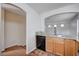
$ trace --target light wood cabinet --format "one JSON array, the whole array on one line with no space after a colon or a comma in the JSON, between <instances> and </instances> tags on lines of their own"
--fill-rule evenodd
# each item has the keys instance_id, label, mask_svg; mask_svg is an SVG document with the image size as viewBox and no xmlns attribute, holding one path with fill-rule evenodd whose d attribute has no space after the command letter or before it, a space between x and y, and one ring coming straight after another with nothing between
<instances>
[{"instance_id":1,"label":"light wood cabinet","mask_svg":"<svg viewBox=\"0 0 79 59\"><path fill-rule=\"evenodd\" d=\"M54 46L53 48L54 43L51 37L46 37L46 51L52 53L54 48Z\"/></svg>"},{"instance_id":2,"label":"light wood cabinet","mask_svg":"<svg viewBox=\"0 0 79 59\"><path fill-rule=\"evenodd\" d=\"M64 39L59 38L55 39L54 43L55 41L55 49L54 47L55 54L60 55L64 55Z\"/></svg>"},{"instance_id":3,"label":"light wood cabinet","mask_svg":"<svg viewBox=\"0 0 79 59\"><path fill-rule=\"evenodd\" d=\"M69 39L71 40L65 39L65 55L68 56L76 56L77 54L77 42L74 40L73 40Z\"/></svg>"},{"instance_id":4,"label":"light wood cabinet","mask_svg":"<svg viewBox=\"0 0 79 59\"><path fill-rule=\"evenodd\" d=\"M55 37L46 37L46 51L57 55L64 55L64 43L63 39L62 39Z\"/></svg>"},{"instance_id":5,"label":"light wood cabinet","mask_svg":"<svg viewBox=\"0 0 79 59\"><path fill-rule=\"evenodd\" d=\"M62 55L60 56L64 55L69 56L73 56L77 55L77 45L76 41L75 41L72 39L64 39L56 37L46 37L46 51L52 53L56 55Z\"/></svg>"}]
</instances>

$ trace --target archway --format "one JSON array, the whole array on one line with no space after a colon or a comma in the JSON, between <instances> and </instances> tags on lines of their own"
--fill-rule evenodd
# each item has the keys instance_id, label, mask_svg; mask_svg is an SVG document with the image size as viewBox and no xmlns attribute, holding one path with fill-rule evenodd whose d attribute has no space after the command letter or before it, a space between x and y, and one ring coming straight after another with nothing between
<instances>
[{"instance_id":1,"label":"archway","mask_svg":"<svg viewBox=\"0 0 79 59\"><path fill-rule=\"evenodd\" d=\"M17 6L12 4L2 4L2 12L1 10L2 14L2 21L3 31L2 29L3 33L4 45L4 50L3 48L4 51L9 48L15 47L16 47L15 49L17 49L17 47L21 47L23 47L26 51L26 12L24 10ZM26 53L26 52L25 51L25 53ZM13 49L14 49L14 48L13 48Z\"/></svg>"}]
</instances>

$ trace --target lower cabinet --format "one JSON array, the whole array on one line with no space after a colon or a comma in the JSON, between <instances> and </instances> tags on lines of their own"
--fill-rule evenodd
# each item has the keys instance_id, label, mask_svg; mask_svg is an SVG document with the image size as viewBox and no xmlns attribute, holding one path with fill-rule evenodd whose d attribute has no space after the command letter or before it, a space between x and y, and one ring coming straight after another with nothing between
<instances>
[{"instance_id":1,"label":"lower cabinet","mask_svg":"<svg viewBox=\"0 0 79 59\"><path fill-rule=\"evenodd\" d=\"M52 53L53 47L52 46L53 44L51 43L53 43L51 39L49 38L50 39L46 40L46 51L50 52L51 53Z\"/></svg>"},{"instance_id":2,"label":"lower cabinet","mask_svg":"<svg viewBox=\"0 0 79 59\"><path fill-rule=\"evenodd\" d=\"M77 52L76 46L77 48L76 44L76 41L68 39L64 39L55 37L46 37L46 51L56 55L59 55L64 56L62 55L71 56L75 56Z\"/></svg>"},{"instance_id":3,"label":"lower cabinet","mask_svg":"<svg viewBox=\"0 0 79 59\"><path fill-rule=\"evenodd\" d=\"M56 42L54 44L55 46L54 50L56 55L64 55L64 40L60 38L57 38L53 41Z\"/></svg>"},{"instance_id":4,"label":"lower cabinet","mask_svg":"<svg viewBox=\"0 0 79 59\"><path fill-rule=\"evenodd\" d=\"M46 37L46 51L52 53L53 52L54 54L54 42L52 38L50 37Z\"/></svg>"},{"instance_id":5,"label":"lower cabinet","mask_svg":"<svg viewBox=\"0 0 79 59\"><path fill-rule=\"evenodd\" d=\"M78 52L77 47L77 42L75 40L71 40L65 39L65 55L68 56L76 56L77 54L77 50Z\"/></svg>"}]
</instances>

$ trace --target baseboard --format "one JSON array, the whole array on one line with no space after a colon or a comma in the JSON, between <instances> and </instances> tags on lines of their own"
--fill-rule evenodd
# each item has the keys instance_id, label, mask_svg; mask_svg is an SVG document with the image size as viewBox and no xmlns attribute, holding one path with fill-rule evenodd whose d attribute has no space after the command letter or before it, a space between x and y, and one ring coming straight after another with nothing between
<instances>
[{"instance_id":1,"label":"baseboard","mask_svg":"<svg viewBox=\"0 0 79 59\"><path fill-rule=\"evenodd\" d=\"M12 48L13 47L24 47L26 45L13 45L15 46L11 46L6 48L2 51L0 52L5 52L7 50Z\"/></svg>"},{"instance_id":2,"label":"baseboard","mask_svg":"<svg viewBox=\"0 0 79 59\"><path fill-rule=\"evenodd\" d=\"M13 46L12 46L5 48L2 52L6 51L8 49L16 46L17 48L18 46L23 47L27 45L15 45ZM26 54L28 54L35 50L36 48L37 47L34 48L29 51L26 49Z\"/></svg>"},{"instance_id":3,"label":"baseboard","mask_svg":"<svg viewBox=\"0 0 79 59\"><path fill-rule=\"evenodd\" d=\"M36 49L36 47L30 50L31 51L26 51L26 54L29 54L30 53Z\"/></svg>"},{"instance_id":4,"label":"baseboard","mask_svg":"<svg viewBox=\"0 0 79 59\"><path fill-rule=\"evenodd\" d=\"M2 49L1 51L0 49L0 53L5 50L6 49Z\"/></svg>"}]
</instances>

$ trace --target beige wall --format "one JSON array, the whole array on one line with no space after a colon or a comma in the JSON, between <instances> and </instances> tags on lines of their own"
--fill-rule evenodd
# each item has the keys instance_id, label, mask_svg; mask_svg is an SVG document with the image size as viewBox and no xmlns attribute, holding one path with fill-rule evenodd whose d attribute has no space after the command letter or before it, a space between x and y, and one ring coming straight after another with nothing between
<instances>
[{"instance_id":1,"label":"beige wall","mask_svg":"<svg viewBox=\"0 0 79 59\"><path fill-rule=\"evenodd\" d=\"M1 6L0 9L1 7L0 11L1 9L0 13L1 11L0 15L1 13L0 18L0 32L1 30L0 35L0 51L3 51L4 49L4 11L2 10L4 10Z\"/></svg>"},{"instance_id":2,"label":"beige wall","mask_svg":"<svg viewBox=\"0 0 79 59\"><path fill-rule=\"evenodd\" d=\"M1 3L0 5L0 50L1 52L4 48L3 47L3 40L4 42L3 37L2 26L2 17L1 13L3 13L1 9Z\"/></svg>"},{"instance_id":3,"label":"beige wall","mask_svg":"<svg viewBox=\"0 0 79 59\"><path fill-rule=\"evenodd\" d=\"M18 45L26 45L26 25L25 21L26 23L25 19L26 21L25 16L23 16L13 13L9 11L5 10L5 14L4 25L4 35L5 33L4 37L5 41L4 39L5 46L6 48L11 46Z\"/></svg>"}]
</instances>

